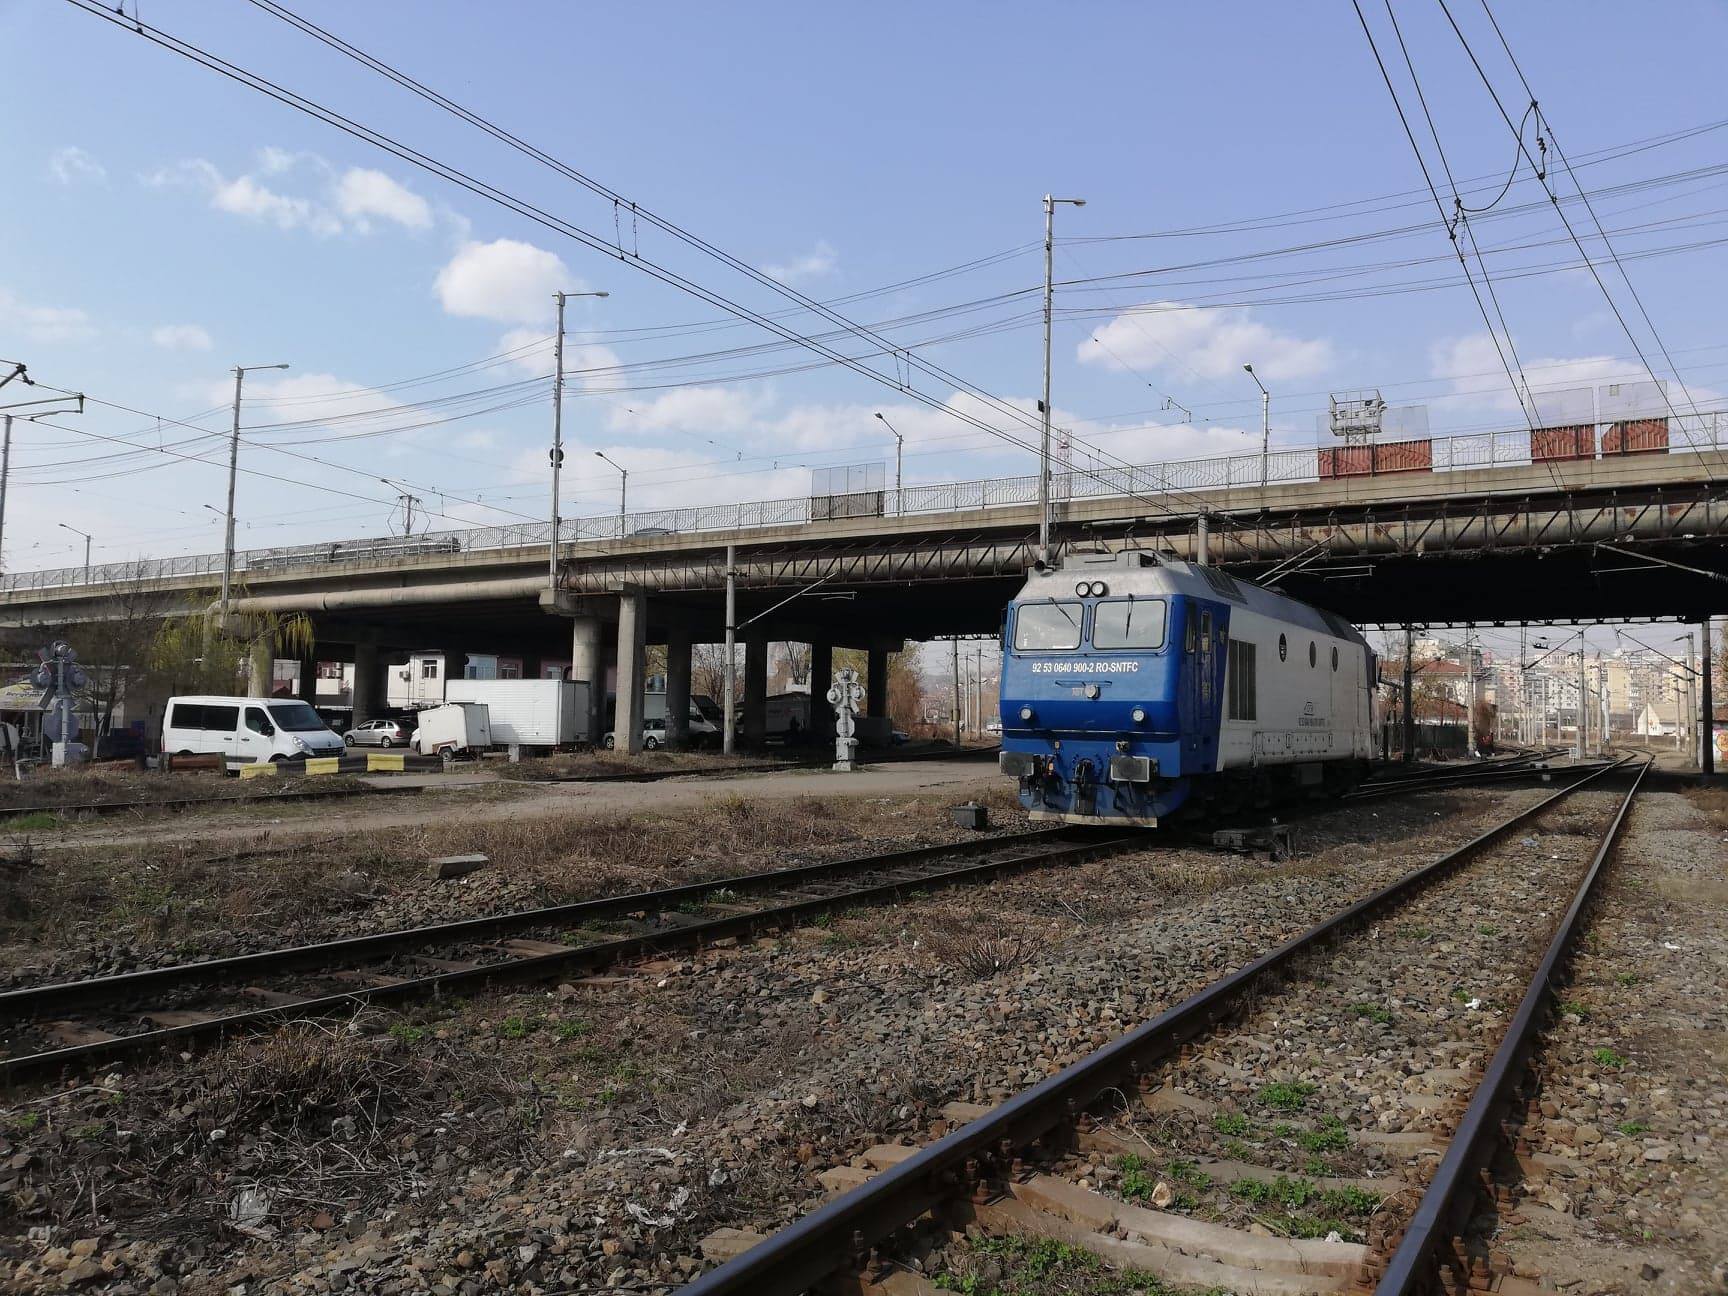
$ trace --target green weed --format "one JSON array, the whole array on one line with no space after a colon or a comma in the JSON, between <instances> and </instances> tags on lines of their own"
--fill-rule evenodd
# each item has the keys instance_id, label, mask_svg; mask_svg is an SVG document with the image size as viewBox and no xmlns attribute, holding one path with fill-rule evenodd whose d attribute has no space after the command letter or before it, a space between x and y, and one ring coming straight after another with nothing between
<instances>
[{"instance_id":1,"label":"green weed","mask_svg":"<svg viewBox=\"0 0 1728 1296\"><path fill-rule=\"evenodd\" d=\"M1320 1129L1299 1132L1297 1136L1299 1144L1306 1150L1314 1153L1343 1151L1350 1143L1348 1130L1341 1120L1333 1116L1327 1116L1322 1119Z\"/></svg>"},{"instance_id":2,"label":"green weed","mask_svg":"<svg viewBox=\"0 0 1728 1296\"><path fill-rule=\"evenodd\" d=\"M1649 1125L1640 1121L1631 1120L1620 1123L1617 1127L1620 1133L1629 1137L1641 1135L1649 1130Z\"/></svg>"},{"instance_id":3,"label":"green weed","mask_svg":"<svg viewBox=\"0 0 1728 1296\"><path fill-rule=\"evenodd\" d=\"M1213 1126L1218 1133L1229 1136L1242 1136L1247 1134L1251 1125L1244 1114L1235 1112L1218 1112L1213 1119Z\"/></svg>"},{"instance_id":4,"label":"green weed","mask_svg":"<svg viewBox=\"0 0 1728 1296\"><path fill-rule=\"evenodd\" d=\"M390 1037L405 1044L414 1044L420 1042L428 1036L429 1032L427 1028L404 1021L398 1021L391 1024L387 1032Z\"/></svg>"},{"instance_id":5,"label":"green weed","mask_svg":"<svg viewBox=\"0 0 1728 1296\"><path fill-rule=\"evenodd\" d=\"M1379 1024L1387 1024L1391 1022L1393 1016L1389 1010L1381 1006L1365 1003L1358 1003L1353 1006L1357 1015Z\"/></svg>"},{"instance_id":6,"label":"green weed","mask_svg":"<svg viewBox=\"0 0 1728 1296\"><path fill-rule=\"evenodd\" d=\"M1611 1048L1604 1046L1593 1050L1592 1059L1600 1066L1616 1069L1624 1066L1627 1059Z\"/></svg>"},{"instance_id":7,"label":"green weed","mask_svg":"<svg viewBox=\"0 0 1728 1296\"><path fill-rule=\"evenodd\" d=\"M1316 1086L1310 1083L1298 1081L1294 1082L1274 1082L1265 1086L1259 1091L1258 1098L1261 1103L1280 1111L1293 1112L1301 1109L1316 1091Z\"/></svg>"}]
</instances>

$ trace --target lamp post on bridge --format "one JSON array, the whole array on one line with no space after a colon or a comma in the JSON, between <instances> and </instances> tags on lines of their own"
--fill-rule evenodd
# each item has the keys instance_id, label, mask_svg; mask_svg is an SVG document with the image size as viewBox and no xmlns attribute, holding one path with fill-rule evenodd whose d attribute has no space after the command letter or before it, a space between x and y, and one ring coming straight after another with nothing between
<instances>
[{"instance_id":1,"label":"lamp post on bridge","mask_svg":"<svg viewBox=\"0 0 1728 1296\"><path fill-rule=\"evenodd\" d=\"M68 530L82 537L84 541L83 582L87 585L90 579L90 558L92 538L90 534L68 524L62 522L57 524L60 528Z\"/></svg>"},{"instance_id":2,"label":"lamp post on bridge","mask_svg":"<svg viewBox=\"0 0 1728 1296\"><path fill-rule=\"evenodd\" d=\"M619 533L621 539L625 533L627 506L627 487L628 471L600 451L595 451L595 456L601 459L620 473L619 523L620 528Z\"/></svg>"},{"instance_id":3,"label":"lamp post on bridge","mask_svg":"<svg viewBox=\"0 0 1728 1296\"><path fill-rule=\"evenodd\" d=\"M1261 485L1264 490L1268 483L1269 443L1269 408L1270 394L1250 364L1243 364L1244 371L1248 373L1262 393L1262 449L1261 456L1262 462Z\"/></svg>"},{"instance_id":4,"label":"lamp post on bridge","mask_svg":"<svg viewBox=\"0 0 1728 1296\"><path fill-rule=\"evenodd\" d=\"M895 489L896 515L903 512L902 501L903 438L879 410L874 416L883 423L896 439L896 485Z\"/></svg>"}]
</instances>

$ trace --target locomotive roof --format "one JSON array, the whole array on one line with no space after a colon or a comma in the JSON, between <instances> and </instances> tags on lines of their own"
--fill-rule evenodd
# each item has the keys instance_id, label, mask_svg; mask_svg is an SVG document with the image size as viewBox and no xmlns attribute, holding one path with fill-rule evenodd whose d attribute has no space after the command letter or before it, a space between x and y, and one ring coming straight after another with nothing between
<instances>
[{"instance_id":1,"label":"locomotive roof","mask_svg":"<svg viewBox=\"0 0 1728 1296\"><path fill-rule=\"evenodd\" d=\"M1104 578L1112 594L1159 595L1184 594L1231 603L1276 620L1365 645L1366 641L1349 622L1333 613L1231 575L1218 568L1133 550L1107 554L1069 554L1051 571L1030 573L1019 599L1071 596L1075 582L1082 579Z\"/></svg>"}]
</instances>

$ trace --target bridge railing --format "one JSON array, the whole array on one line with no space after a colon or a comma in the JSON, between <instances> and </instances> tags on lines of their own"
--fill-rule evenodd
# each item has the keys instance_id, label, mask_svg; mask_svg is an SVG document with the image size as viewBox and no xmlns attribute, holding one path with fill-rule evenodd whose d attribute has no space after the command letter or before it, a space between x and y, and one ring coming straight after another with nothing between
<instances>
[{"instance_id":1,"label":"bridge railing","mask_svg":"<svg viewBox=\"0 0 1728 1296\"><path fill-rule=\"evenodd\" d=\"M1320 481L1358 475L1340 468L1339 447L1280 448L1267 455L1245 454L1126 467L1069 468L1052 474L1052 495L1057 501L1114 497L1180 511L1194 502L1183 496L1219 490ZM494 553L549 545L549 522L431 532L411 537L372 537L240 551L234 556L237 576L335 564L386 565L407 557ZM560 520L560 543L800 525L812 521L811 499L795 498L655 510ZM1375 451L1390 467L1369 465L1368 474L1415 471L1442 472L1543 462L1532 457L1532 433L1499 431L1375 443ZM223 568L222 554L204 554L9 573L0 576L0 592L22 592L77 585L112 585L199 576L217 584ZM883 516L939 514L1032 504L1038 497L1038 477L1028 474L879 491ZM1640 454L1720 453L1728 449L1728 410L1668 418L1667 445ZM1568 459L1598 457L1600 438L1592 438L1587 449Z\"/></svg>"}]
</instances>

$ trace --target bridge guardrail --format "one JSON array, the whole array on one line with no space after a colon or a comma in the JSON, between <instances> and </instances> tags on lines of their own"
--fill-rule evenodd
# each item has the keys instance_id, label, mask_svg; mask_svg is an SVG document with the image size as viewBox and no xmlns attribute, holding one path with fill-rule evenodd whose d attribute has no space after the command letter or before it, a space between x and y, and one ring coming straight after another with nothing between
<instances>
[{"instance_id":1,"label":"bridge guardrail","mask_svg":"<svg viewBox=\"0 0 1728 1296\"><path fill-rule=\"evenodd\" d=\"M1087 467L1053 473L1052 494L1058 500L1145 496L1322 481L1322 448L1280 448L1267 455L1245 454L1126 467ZM236 574L340 563L382 565L401 558L407 546L415 553L479 553L548 546L550 522L429 532L415 537L373 537L241 551L235 555ZM812 520L810 497L665 509L560 520L560 544L664 534L739 530L805 524ZM10 573L0 576L0 593L193 576L221 577L223 555L202 554ZM1036 503L1036 474L884 489L881 493L883 516L936 514ZM1424 448L1422 470L1440 472L1533 463L1530 431L1477 433L1377 443L1384 450L1405 444ZM1640 453L1684 454L1728 451L1728 410L1668 418L1672 433L1665 447ZM1616 458L1597 449L1579 458Z\"/></svg>"}]
</instances>

